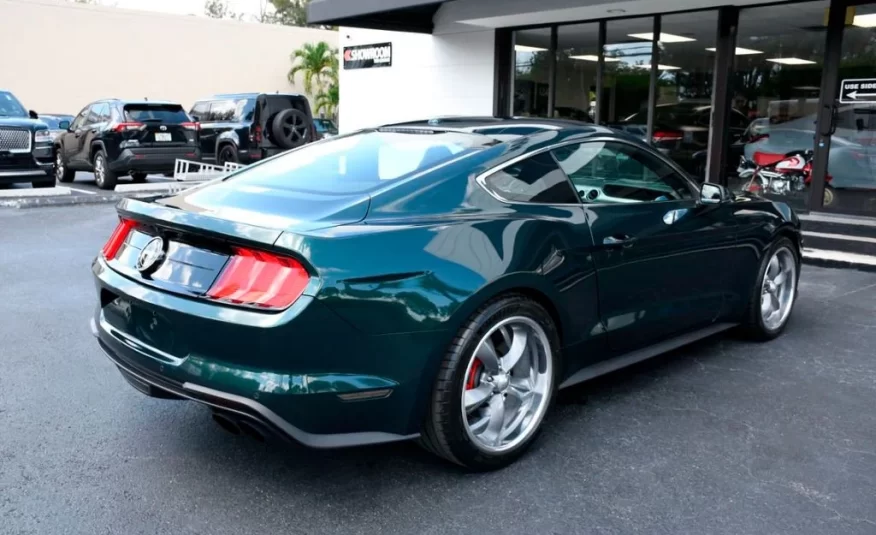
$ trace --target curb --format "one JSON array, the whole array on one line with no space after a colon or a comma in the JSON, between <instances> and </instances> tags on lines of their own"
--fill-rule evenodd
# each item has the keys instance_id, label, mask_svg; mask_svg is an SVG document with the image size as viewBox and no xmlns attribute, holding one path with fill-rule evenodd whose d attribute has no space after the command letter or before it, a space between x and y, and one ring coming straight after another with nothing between
<instances>
[{"instance_id":1,"label":"curb","mask_svg":"<svg viewBox=\"0 0 876 535\"><path fill-rule=\"evenodd\" d=\"M159 196L171 191L149 191L145 192L132 193L124 195L120 194L70 195L51 197L28 197L6 200L0 200L0 207L23 209L44 207L67 206L85 204L99 204L114 203L126 198L133 198L140 199Z\"/></svg>"}]
</instances>

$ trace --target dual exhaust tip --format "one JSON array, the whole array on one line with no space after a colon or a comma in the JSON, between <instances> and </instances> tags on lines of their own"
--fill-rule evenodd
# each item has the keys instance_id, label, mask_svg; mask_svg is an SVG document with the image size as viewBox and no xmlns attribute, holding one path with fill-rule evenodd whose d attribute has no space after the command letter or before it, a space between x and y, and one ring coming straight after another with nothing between
<instances>
[{"instance_id":1,"label":"dual exhaust tip","mask_svg":"<svg viewBox=\"0 0 876 535\"><path fill-rule=\"evenodd\" d=\"M219 412L212 412L212 418L220 428L231 434L239 436L244 435L254 439L260 442L266 442L265 434L254 424L244 419L233 418Z\"/></svg>"}]
</instances>

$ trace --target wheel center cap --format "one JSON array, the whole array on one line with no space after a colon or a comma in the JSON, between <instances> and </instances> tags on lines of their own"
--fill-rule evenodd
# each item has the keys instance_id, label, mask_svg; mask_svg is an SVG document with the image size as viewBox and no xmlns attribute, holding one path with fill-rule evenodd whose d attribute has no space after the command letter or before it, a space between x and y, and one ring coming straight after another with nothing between
<instances>
[{"instance_id":1,"label":"wheel center cap","mask_svg":"<svg viewBox=\"0 0 876 535\"><path fill-rule=\"evenodd\" d=\"M777 290L777 286L775 282L773 281L768 281L768 291L771 293L775 293Z\"/></svg>"},{"instance_id":2,"label":"wheel center cap","mask_svg":"<svg viewBox=\"0 0 876 535\"><path fill-rule=\"evenodd\" d=\"M504 391L508 387L510 380L508 374L501 373L494 376L493 379L494 388L496 392Z\"/></svg>"}]
</instances>

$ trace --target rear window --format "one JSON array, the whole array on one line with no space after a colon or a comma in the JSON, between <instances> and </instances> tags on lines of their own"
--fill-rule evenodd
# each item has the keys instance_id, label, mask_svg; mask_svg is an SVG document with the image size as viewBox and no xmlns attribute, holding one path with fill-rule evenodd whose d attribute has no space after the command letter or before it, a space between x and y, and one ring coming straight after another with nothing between
<instances>
[{"instance_id":1,"label":"rear window","mask_svg":"<svg viewBox=\"0 0 876 535\"><path fill-rule=\"evenodd\" d=\"M228 178L236 185L247 187L286 188L317 193L338 193L343 194L363 192L376 188L389 181L400 179L450 160L482 149L495 143L491 138L461 133L411 133L395 131L369 131L309 145L251 167Z\"/></svg>"},{"instance_id":2,"label":"rear window","mask_svg":"<svg viewBox=\"0 0 876 535\"><path fill-rule=\"evenodd\" d=\"M124 110L127 120L139 122L185 123L190 120L186 113L180 105L166 104L129 104L124 106Z\"/></svg>"}]
</instances>

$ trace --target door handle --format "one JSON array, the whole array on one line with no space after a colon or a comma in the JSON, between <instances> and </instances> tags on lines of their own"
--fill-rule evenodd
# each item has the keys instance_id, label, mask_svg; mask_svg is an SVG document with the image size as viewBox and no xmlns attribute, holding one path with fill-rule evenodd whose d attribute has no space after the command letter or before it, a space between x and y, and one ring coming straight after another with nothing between
<instances>
[{"instance_id":1,"label":"door handle","mask_svg":"<svg viewBox=\"0 0 876 535\"><path fill-rule=\"evenodd\" d=\"M622 247L627 248L632 246L635 242L637 238L624 234L616 234L614 235L605 237L603 241L603 245L610 247Z\"/></svg>"}]
</instances>

